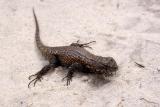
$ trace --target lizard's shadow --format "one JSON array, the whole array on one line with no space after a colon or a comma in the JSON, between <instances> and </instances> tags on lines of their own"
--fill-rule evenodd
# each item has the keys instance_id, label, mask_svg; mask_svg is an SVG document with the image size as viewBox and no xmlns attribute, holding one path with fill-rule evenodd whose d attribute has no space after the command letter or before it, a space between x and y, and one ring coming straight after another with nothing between
<instances>
[{"instance_id":1,"label":"lizard's shadow","mask_svg":"<svg viewBox=\"0 0 160 107\"><path fill-rule=\"evenodd\" d=\"M89 72L85 73L81 72L83 73L79 72L78 72L78 75L82 76L87 75L88 79L83 82L89 83L88 84L92 87L97 87L95 88L101 87L106 84L110 82L110 80L109 79L105 79L102 75L91 73L87 73Z\"/></svg>"},{"instance_id":2,"label":"lizard's shadow","mask_svg":"<svg viewBox=\"0 0 160 107\"><path fill-rule=\"evenodd\" d=\"M96 87L97 88L102 86L110 82L110 80L109 79L105 79L102 75L95 74L90 72L81 72L75 71L72 81L74 81L76 79L80 79L81 82L86 82L84 83L88 84L92 87ZM58 68L58 71L62 73L59 74L63 77L62 78L67 75L68 69L66 68L60 68L62 67ZM72 85L72 82L71 83Z\"/></svg>"}]
</instances>

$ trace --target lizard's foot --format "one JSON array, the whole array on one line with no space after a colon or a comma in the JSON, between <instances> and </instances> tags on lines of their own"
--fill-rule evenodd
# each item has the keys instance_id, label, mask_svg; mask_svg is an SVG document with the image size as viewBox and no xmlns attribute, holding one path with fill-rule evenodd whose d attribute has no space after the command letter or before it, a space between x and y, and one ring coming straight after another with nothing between
<instances>
[{"instance_id":1,"label":"lizard's foot","mask_svg":"<svg viewBox=\"0 0 160 107\"><path fill-rule=\"evenodd\" d=\"M66 78L67 82L66 86L67 84L67 86L70 85L71 80L72 82L73 72L71 71L70 70L67 74L62 80L63 82Z\"/></svg>"},{"instance_id":2,"label":"lizard's foot","mask_svg":"<svg viewBox=\"0 0 160 107\"><path fill-rule=\"evenodd\" d=\"M66 79L67 81L67 85L66 83L67 86L70 85L71 80L72 82L73 75L76 70L82 70L83 68L83 66L81 64L77 63L72 63L74 64L70 65L69 70L67 74L62 80Z\"/></svg>"},{"instance_id":3,"label":"lizard's foot","mask_svg":"<svg viewBox=\"0 0 160 107\"><path fill-rule=\"evenodd\" d=\"M36 76L34 79L29 82L28 87L29 89L30 87L30 85L33 81L34 83L34 88L35 86L37 82L37 81L41 81L42 77L43 76L37 73L36 74L29 76L29 80L32 78L30 77Z\"/></svg>"},{"instance_id":4,"label":"lizard's foot","mask_svg":"<svg viewBox=\"0 0 160 107\"><path fill-rule=\"evenodd\" d=\"M29 81L32 77L36 77L34 79L29 82L28 87L29 88L31 83L34 82L34 87L35 85L37 82L37 81L41 81L43 75L47 74L47 73L51 68L51 67L55 66L51 64L48 65L44 66L40 71L33 75L29 76Z\"/></svg>"},{"instance_id":5,"label":"lizard's foot","mask_svg":"<svg viewBox=\"0 0 160 107\"><path fill-rule=\"evenodd\" d=\"M92 48L88 45L95 42L97 41L93 41L86 43L82 44L78 43L81 41L79 40L75 43L73 43L69 46L76 46L84 48L82 47Z\"/></svg>"}]
</instances>

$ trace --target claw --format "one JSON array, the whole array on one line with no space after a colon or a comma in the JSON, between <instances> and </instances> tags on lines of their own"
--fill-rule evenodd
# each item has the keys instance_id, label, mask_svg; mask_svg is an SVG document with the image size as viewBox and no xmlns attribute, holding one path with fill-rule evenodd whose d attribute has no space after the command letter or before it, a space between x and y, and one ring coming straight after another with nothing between
<instances>
[{"instance_id":1,"label":"claw","mask_svg":"<svg viewBox=\"0 0 160 107\"><path fill-rule=\"evenodd\" d=\"M31 80L28 85L28 88L30 88L30 84L35 80L36 80L36 78L32 80Z\"/></svg>"},{"instance_id":2,"label":"claw","mask_svg":"<svg viewBox=\"0 0 160 107\"><path fill-rule=\"evenodd\" d=\"M93 48L88 45L97 41L92 41L87 43L81 44L80 43L81 47L86 47L91 49Z\"/></svg>"},{"instance_id":3,"label":"claw","mask_svg":"<svg viewBox=\"0 0 160 107\"><path fill-rule=\"evenodd\" d=\"M32 74L34 75L30 75L28 78L29 80L33 77L37 75L38 74Z\"/></svg>"},{"instance_id":4,"label":"claw","mask_svg":"<svg viewBox=\"0 0 160 107\"><path fill-rule=\"evenodd\" d=\"M87 43L81 44L83 45L87 45L93 43L97 42L96 41L92 41Z\"/></svg>"},{"instance_id":5,"label":"claw","mask_svg":"<svg viewBox=\"0 0 160 107\"><path fill-rule=\"evenodd\" d=\"M66 76L62 79L63 82L66 78L67 82L66 86L67 84L67 86L70 85L71 80L72 82L72 77Z\"/></svg>"},{"instance_id":6,"label":"claw","mask_svg":"<svg viewBox=\"0 0 160 107\"><path fill-rule=\"evenodd\" d=\"M88 45L97 41L92 41L87 43L81 44L80 45L84 47L90 47Z\"/></svg>"},{"instance_id":7,"label":"claw","mask_svg":"<svg viewBox=\"0 0 160 107\"><path fill-rule=\"evenodd\" d=\"M34 88L35 86L37 82L37 81L41 81L42 77L38 77L37 75L37 77L30 81L28 85L28 88L30 88L30 85L33 81L34 83ZM30 77L35 76L35 75L36 74L30 76ZM31 78L29 78L29 79L30 79Z\"/></svg>"},{"instance_id":8,"label":"claw","mask_svg":"<svg viewBox=\"0 0 160 107\"><path fill-rule=\"evenodd\" d=\"M37 78L34 83L34 88L38 80Z\"/></svg>"}]
</instances>

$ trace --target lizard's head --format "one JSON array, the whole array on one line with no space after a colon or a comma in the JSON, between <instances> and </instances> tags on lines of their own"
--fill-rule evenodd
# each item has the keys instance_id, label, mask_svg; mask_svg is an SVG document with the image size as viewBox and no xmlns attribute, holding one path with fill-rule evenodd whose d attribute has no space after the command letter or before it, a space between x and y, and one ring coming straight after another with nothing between
<instances>
[{"instance_id":1,"label":"lizard's head","mask_svg":"<svg viewBox=\"0 0 160 107\"><path fill-rule=\"evenodd\" d=\"M101 66L99 70L104 76L111 76L118 70L118 66L115 60L111 57L101 57L101 61L100 59Z\"/></svg>"}]
</instances>

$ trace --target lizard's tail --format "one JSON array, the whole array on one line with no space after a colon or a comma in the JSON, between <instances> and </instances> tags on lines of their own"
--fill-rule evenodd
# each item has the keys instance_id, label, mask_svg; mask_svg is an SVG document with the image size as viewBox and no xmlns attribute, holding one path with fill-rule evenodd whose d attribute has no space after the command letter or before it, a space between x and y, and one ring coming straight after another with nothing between
<instances>
[{"instance_id":1,"label":"lizard's tail","mask_svg":"<svg viewBox=\"0 0 160 107\"><path fill-rule=\"evenodd\" d=\"M40 38L39 31L40 33L39 28L39 26L37 18L33 7L33 12L35 23L36 31L35 32L35 36L36 44L39 50L43 53L43 52L46 47L42 42Z\"/></svg>"}]
</instances>

